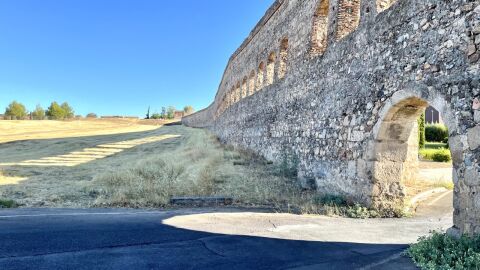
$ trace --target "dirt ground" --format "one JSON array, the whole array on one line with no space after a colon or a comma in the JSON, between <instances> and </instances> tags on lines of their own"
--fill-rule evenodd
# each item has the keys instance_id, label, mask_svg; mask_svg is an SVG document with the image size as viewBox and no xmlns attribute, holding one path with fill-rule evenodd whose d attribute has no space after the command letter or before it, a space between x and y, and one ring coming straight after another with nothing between
<instances>
[{"instance_id":1,"label":"dirt ground","mask_svg":"<svg viewBox=\"0 0 480 270\"><path fill-rule=\"evenodd\" d=\"M142 120L96 120L63 122L59 121L0 121L0 198L12 199L26 206L43 206L84 207L90 205L93 198L85 191L84 187L97 173L114 171L158 151L166 151L179 145L183 138L188 136L188 129L175 127L163 127L143 121Z\"/></svg>"}]
</instances>

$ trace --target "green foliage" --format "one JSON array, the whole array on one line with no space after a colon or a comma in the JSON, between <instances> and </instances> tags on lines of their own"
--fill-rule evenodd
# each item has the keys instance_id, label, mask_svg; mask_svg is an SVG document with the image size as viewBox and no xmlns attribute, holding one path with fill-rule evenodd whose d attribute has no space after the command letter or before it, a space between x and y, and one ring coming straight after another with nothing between
<instances>
[{"instance_id":1,"label":"green foliage","mask_svg":"<svg viewBox=\"0 0 480 270\"><path fill-rule=\"evenodd\" d=\"M450 151L446 149L441 149L443 150L437 151L435 152L432 157L433 161L438 162L450 162L452 159Z\"/></svg>"},{"instance_id":2,"label":"green foliage","mask_svg":"<svg viewBox=\"0 0 480 270\"><path fill-rule=\"evenodd\" d=\"M166 118L169 119L174 119L175 115L175 111L176 111L175 107L171 106L169 106L166 112L167 114Z\"/></svg>"},{"instance_id":3,"label":"green foliage","mask_svg":"<svg viewBox=\"0 0 480 270\"><path fill-rule=\"evenodd\" d=\"M185 115L188 115L194 113L195 110L194 109L192 106L188 105L189 106L185 106L183 112L184 110Z\"/></svg>"},{"instance_id":4,"label":"green foliage","mask_svg":"<svg viewBox=\"0 0 480 270\"><path fill-rule=\"evenodd\" d=\"M27 111L24 105L16 101L12 101L8 106L5 111L5 119L16 120L20 120L24 119L27 115Z\"/></svg>"},{"instance_id":5,"label":"green foliage","mask_svg":"<svg viewBox=\"0 0 480 270\"><path fill-rule=\"evenodd\" d=\"M86 115L86 118L98 118L97 114L93 113L90 113Z\"/></svg>"},{"instance_id":6,"label":"green foliage","mask_svg":"<svg viewBox=\"0 0 480 270\"><path fill-rule=\"evenodd\" d=\"M419 132L419 148L424 148L425 146L426 139L425 130L425 113L422 113L418 120Z\"/></svg>"},{"instance_id":7,"label":"green foliage","mask_svg":"<svg viewBox=\"0 0 480 270\"><path fill-rule=\"evenodd\" d=\"M46 115L50 118L48 119L57 120L69 119L74 117L74 112L71 106L66 102L65 102L60 105L56 102L54 102L56 101L52 102L48 109L47 108Z\"/></svg>"},{"instance_id":8,"label":"green foliage","mask_svg":"<svg viewBox=\"0 0 480 270\"><path fill-rule=\"evenodd\" d=\"M425 132L426 140L429 142L443 142L447 137L448 139L448 129L445 125L439 124L434 124L432 125L430 124L425 126Z\"/></svg>"},{"instance_id":9,"label":"green foliage","mask_svg":"<svg viewBox=\"0 0 480 270\"><path fill-rule=\"evenodd\" d=\"M150 119L150 106L149 106L147 112L145 120L146 119Z\"/></svg>"},{"instance_id":10,"label":"green foliage","mask_svg":"<svg viewBox=\"0 0 480 270\"><path fill-rule=\"evenodd\" d=\"M381 217L381 214L375 210L365 207L358 203L349 203L346 198L340 195L326 194L327 195L318 196L313 199L315 205L320 205L324 208L327 215L332 215L345 216L351 218L361 219Z\"/></svg>"},{"instance_id":11,"label":"green foliage","mask_svg":"<svg viewBox=\"0 0 480 270\"><path fill-rule=\"evenodd\" d=\"M361 205L357 203L352 206L348 207L346 211L346 215L351 218L363 219L380 217L380 215L377 211L368 209L368 208Z\"/></svg>"},{"instance_id":12,"label":"green foliage","mask_svg":"<svg viewBox=\"0 0 480 270\"><path fill-rule=\"evenodd\" d=\"M472 237L463 236L459 239L457 239L445 234L437 232L433 232L430 236L419 238L419 242L413 245L408 249L407 253L421 269L429 270L440 269L480 269L480 236Z\"/></svg>"},{"instance_id":13,"label":"green foliage","mask_svg":"<svg viewBox=\"0 0 480 270\"><path fill-rule=\"evenodd\" d=\"M18 207L17 203L16 202L12 200L8 200L0 199L0 208L14 208Z\"/></svg>"},{"instance_id":14,"label":"green foliage","mask_svg":"<svg viewBox=\"0 0 480 270\"><path fill-rule=\"evenodd\" d=\"M450 150L442 148L438 148L440 149L421 149L420 148L419 153L422 158L422 159L434 161L439 162L450 162L452 159Z\"/></svg>"},{"instance_id":15,"label":"green foliage","mask_svg":"<svg viewBox=\"0 0 480 270\"><path fill-rule=\"evenodd\" d=\"M65 102L61 104L61 109L62 107L64 119L70 119L74 117L74 111L72 107L66 102Z\"/></svg>"},{"instance_id":16,"label":"green foliage","mask_svg":"<svg viewBox=\"0 0 480 270\"><path fill-rule=\"evenodd\" d=\"M343 196L330 194L328 194L318 197L315 198L315 202L322 205L337 206L345 206L347 205L347 201L346 200Z\"/></svg>"},{"instance_id":17,"label":"green foliage","mask_svg":"<svg viewBox=\"0 0 480 270\"><path fill-rule=\"evenodd\" d=\"M36 108L31 114L33 120L44 120L45 118L45 110L39 105L37 105Z\"/></svg>"},{"instance_id":18,"label":"green foliage","mask_svg":"<svg viewBox=\"0 0 480 270\"><path fill-rule=\"evenodd\" d=\"M163 118L161 114L157 113L155 113L151 115L150 118L153 119L162 119Z\"/></svg>"}]
</instances>

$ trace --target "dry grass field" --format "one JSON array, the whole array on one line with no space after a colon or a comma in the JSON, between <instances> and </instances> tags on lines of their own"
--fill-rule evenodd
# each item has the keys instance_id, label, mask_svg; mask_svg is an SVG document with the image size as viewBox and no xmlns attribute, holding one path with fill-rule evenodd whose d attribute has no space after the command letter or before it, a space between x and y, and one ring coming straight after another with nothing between
<instances>
[{"instance_id":1,"label":"dry grass field","mask_svg":"<svg viewBox=\"0 0 480 270\"><path fill-rule=\"evenodd\" d=\"M144 131L156 129L156 127L143 120L117 119L106 120L102 119L85 119L87 120L65 121L53 121L49 120L41 121L0 121L0 143L25 140L38 139L48 139L74 137L102 135Z\"/></svg>"}]
</instances>

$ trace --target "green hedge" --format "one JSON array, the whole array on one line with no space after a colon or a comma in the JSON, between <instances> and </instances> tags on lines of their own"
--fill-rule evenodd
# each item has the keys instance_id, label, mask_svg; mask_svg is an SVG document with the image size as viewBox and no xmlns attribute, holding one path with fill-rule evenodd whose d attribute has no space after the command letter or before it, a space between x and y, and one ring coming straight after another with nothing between
<instances>
[{"instance_id":1,"label":"green hedge","mask_svg":"<svg viewBox=\"0 0 480 270\"><path fill-rule=\"evenodd\" d=\"M430 142L444 142L447 138L448 140L448 128L444 125L440 124L436 124L432 125L430 124L425 126L425 136L427 141Z\"/></svg>"},{"instance_id":2,"label":"green hedge","mask_svg":"<svg viewBox=\"0 0 480 270\"><path fill-rule=\"evenodd\" d=\"M428 160L439 162L450 162L452 159L450 150L442 148L438 149L420 149L419 152L420 155L423 159Z\"/></svg>"}]
</instances>

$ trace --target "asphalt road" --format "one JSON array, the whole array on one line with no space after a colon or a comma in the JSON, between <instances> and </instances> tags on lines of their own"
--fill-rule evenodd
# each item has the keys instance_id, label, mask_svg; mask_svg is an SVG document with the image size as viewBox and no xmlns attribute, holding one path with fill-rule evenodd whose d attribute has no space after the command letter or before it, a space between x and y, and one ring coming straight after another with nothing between
<instances>
[{"instance_id":1,"label":"asphalt road","mask_svg":"<svg viewBox=\"0 0 480 270\"><path fill-rule=\"evenodd\" d=\"M400 255L410 241L421 234L427 233L431 226L450 226L444 218L450 208L432 208L432 212L424 211L429 216L403 220L360 220L249 212L239 209L206 209L163 211L82 209L21 209L0 211L0 269L155 269L363 269L416 269L409 259ZM449 197L444 195L432 205L441 203Z\"/></svg>"}]
</instances>

